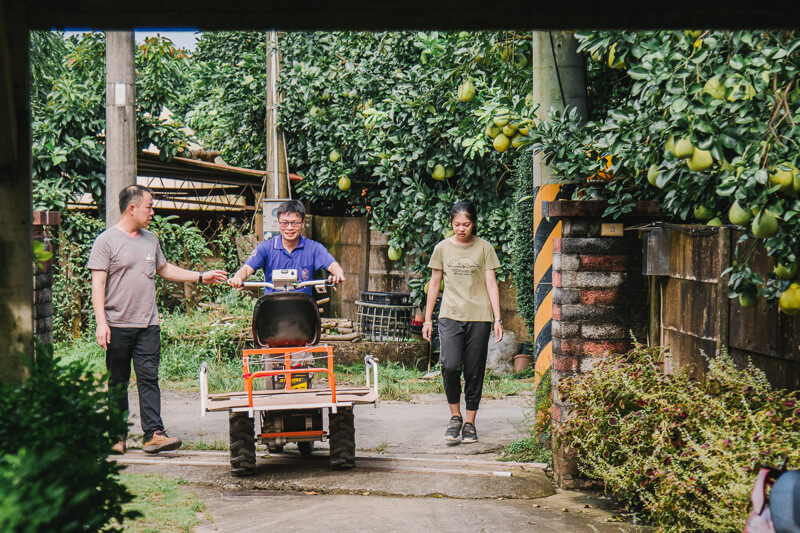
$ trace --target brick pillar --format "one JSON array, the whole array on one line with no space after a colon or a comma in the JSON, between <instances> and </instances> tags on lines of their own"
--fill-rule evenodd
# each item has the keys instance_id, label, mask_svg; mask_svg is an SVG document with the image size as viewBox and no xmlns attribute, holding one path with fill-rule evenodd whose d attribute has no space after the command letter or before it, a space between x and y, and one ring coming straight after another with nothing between
<instances>
[{"instance_id":1,"label":"brick pillar","mask_svg":"<svg viewBox=\"0 0 800 533\"><path fill-rule=\"evenodd\" d=\"M620 222L626 227L656 215L659 209L655 203L642 203L626 217L618 220L601 220L606 204L601 201L558 201L545 203L546 215L562 220L562 237L553 242L552 380L554 389L553 408L554 437L553 456L555 481L561 488L579 488L591 485L592 481L579 477L576 461L581 450L565 450L557 437L557 426L569 416L572 406L562 401L558 393L558 384L563 378L590 370L595 360L610 351L625 352L632 346L631 333L642 342L646 342L648 326L648 295L646 278L642 273L642 242L636 230L626 230L619 236L601 236L603 222Z\"/></svg>"},{"instance_id":2,"label":"brick pillar","mask_svg":"<svg viewBox=\"0 0 800 533\"><path fill-rule=\"evenodd\" d=\"M53 343L53 334L52 267L52 259L45 262L40 266L35 266L33 284L33 334L40 341L46 343ZM33 214L33 239L44 243L46 251L52 251L52 246L50 242L50 228L60 226L60 213L55 211L43 212L36 210Z\"/></svg>"}]
</instances>

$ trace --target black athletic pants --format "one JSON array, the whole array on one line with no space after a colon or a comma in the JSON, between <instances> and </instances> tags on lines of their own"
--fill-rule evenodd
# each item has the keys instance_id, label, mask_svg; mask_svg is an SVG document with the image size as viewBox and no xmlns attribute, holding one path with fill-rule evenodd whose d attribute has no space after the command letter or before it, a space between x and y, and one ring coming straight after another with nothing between
<instances>
[{"instance_id":1,"label":"black athletic pants","mask_svg":"<svg viewBox=\"0 0 800 533\"><path fill-rule=\"evenodd\" d=\"M148 441L156 431L165 429L160 414L161 405L158 378L158 369L160 361L160 327L156 325L145 328L119 328L111 327L111 339L106 352L106 366L110 374L109 381L109 390L120 389L119 410L127 416L129 406L127 390L131 374L131 363L136 374L142 430L144 434L144 442Z\"/></svg>"},{"instance_id":2,"label":"black athletic pants","mask_svg":"<svg viewBox=\"0 0 800 533\"><path fill-rule=\"evenodd\" d=\"M459 404L461 399L461 375L463 371L465 385L464 392L467 410L474 411L478 410L482 392L488 348L488 341L492 325L490 322L465 322L444 318L439 318L440 354L439 358L442 366L442 375L448 404Z\"/></svg>"}]
</instances>

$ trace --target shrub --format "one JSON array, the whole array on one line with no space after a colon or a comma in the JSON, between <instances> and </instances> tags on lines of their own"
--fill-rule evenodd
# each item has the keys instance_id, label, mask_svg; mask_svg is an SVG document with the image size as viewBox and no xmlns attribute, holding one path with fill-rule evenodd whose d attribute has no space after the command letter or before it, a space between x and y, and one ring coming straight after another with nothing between
<instances>
[{"instance_id":1,"label":"shrub","mask_svg":"<svg viewBox=\"0 0 800 533\"><path fill-rule=\"evenodd\" d=\"M566 447L578 450L579 466L586 475L601 480L625 502L643 513L666 531L742 531L748 511L748 497L760 465L778 463L782 457L788 457L790 464L800 465L800 412L794 394L771 389L762 372L750 365L739 371L726 353L709 360L709 369L702 381L691 379L686 368L673 375L663 375L660 365L666 348L637 345L628 353L600 358L591 372L563 380L559 387L560 400L573 403L573 414L558 430Z\"/></svg>"},{"instance_id":2,"label":"shrub","mask_svg":"<svg viewBox=\"0 0 800 533\"><path fill-rule=\"evenodd\" d=\"M136 512L124 511L122 505L132 500L132 496L120 482L118 476L122 465L107 460L114 437L125 432L125 423L116 409L109 394L103 392L98 380L76 363L58 367L53 361L52 348L39 348L35 363L30 366L30 376L24 383L0 385L0 530L16 532L54 531L61 532L103 530L112 520L119 521L136 516Z\"/></svg>"},{"instance_id":3,"label":"shrub","mask_svg":"<svg viewBox=\"0 0 800 533\"><path fill-rule=\"evenodd\" d=\"M513 172L513 182L514 186L512 216L513 237L511 243L511 270L516 290L516 297L517 309L526 326L529 338L535 339L534 319L535 315L535 293L534 262L535 258L533 226L534 202L534 191L532 175L532 159L529 153L525 152L515 160L517 165Z\"/></svg>"}]
</instances>

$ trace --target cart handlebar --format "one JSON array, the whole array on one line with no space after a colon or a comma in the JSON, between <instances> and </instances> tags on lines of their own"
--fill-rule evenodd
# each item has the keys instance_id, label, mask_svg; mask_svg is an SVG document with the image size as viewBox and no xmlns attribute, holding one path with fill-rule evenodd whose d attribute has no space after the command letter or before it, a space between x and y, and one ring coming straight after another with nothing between
<instances>
[{"instance_id":1,"label":"cart handlebar","mask_svg":"<svg viewBox=\"0 0 800 533\"><path fill-rule=\"evenodd\" d=\"M278 288L277 290L287 291L292 290L301 289L305 287L316 286L334 286L325 279L320 279L318 280L311 280L292 284L292 289L286 288ZM242 288L265 288L276 289L273 283L264 281L263 282L257 281L250 282L249 280L242 283Z\"/></svg>"}]
</instances>

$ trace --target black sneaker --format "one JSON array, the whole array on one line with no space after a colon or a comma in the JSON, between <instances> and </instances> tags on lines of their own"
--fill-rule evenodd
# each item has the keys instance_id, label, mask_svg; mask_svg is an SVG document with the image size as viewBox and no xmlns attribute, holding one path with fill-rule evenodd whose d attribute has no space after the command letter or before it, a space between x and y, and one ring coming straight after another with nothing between
<instances>
[{"instance_id":1,"label":"black sneaker","mask_svg":"<svg viewBox=\"0 0 800 533\"><path fill-rule=\"evenodd\" d=\"M461 431L463 419L458 416L452 416L448 424L445 435L445 440L451 441L455 441L459 439L459 435Z\"/></svg>"},{"instance_id":2,"label":"black sneaker","mask_svg":"<svg viewBox=\"0 0 800 533\"><path fill-rule=\"evenodd\" d=\"M473 443L478 441L477 432L475 426L471 423L466 423L463 425L461 441L463 443Z\"/></svg>"}]
</instances>

